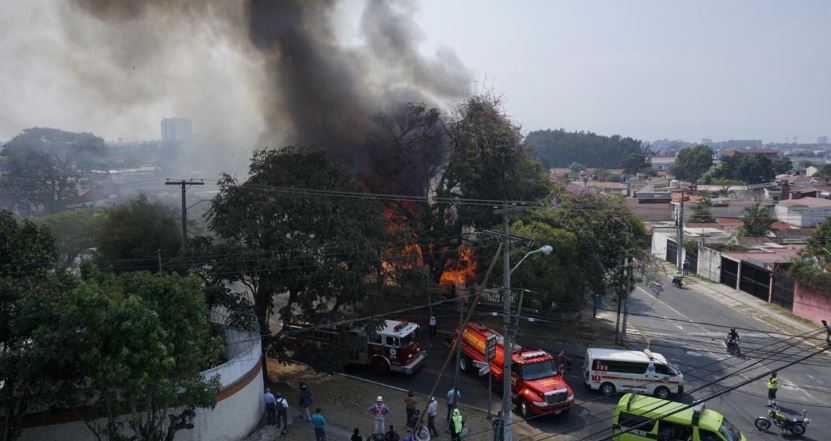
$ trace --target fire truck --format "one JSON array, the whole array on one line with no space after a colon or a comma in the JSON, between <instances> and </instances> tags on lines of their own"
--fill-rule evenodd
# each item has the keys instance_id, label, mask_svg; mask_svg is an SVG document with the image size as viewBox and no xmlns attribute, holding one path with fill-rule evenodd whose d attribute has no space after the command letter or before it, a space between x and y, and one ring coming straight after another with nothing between
<instances>
[{"instance_id":1,"label":"fire truck","mask_svg":"<svg viewBox=\"0 0 831 441\"><path fill-rule=\"evenodd\" d=\"M414 373L423 363L427 356L427 351L423 348L418 338L420 326L410 321L385 320L374 333L364 327L348 328L317 328L310 326L289 326L289 332L282 339L287 351L298 351L305 345L311 345L318 350L332 352L336 350L343 350L348 354L344 364L354 364L367 366L381 374L392 372L408 374Z\"/></svg>"},{"instance_id":2,"label":"fire truck","mask_svg":"<svg viewBox=\"0 0 831 441\"><path fill-rule=\"evenodd\" d=\"M512 384L512 398L519 414L524 418L534 415L567 413L574 404L574 393L565 381L564 373L558 372L558 367L553 356L542 350L529 350L513 343L512 348L511 380ZM478 367L480 375L485 375L489 370L497 381L502 381L504 353L502 335L479 322L469 322L462 335L462 355L459 361L460 369L467 372L472 372ZM496 351L490 363L486 362L486 349L487 339L492 336L496 339ZM453 338L459 337L457 329Z\"/></svg>"}]
</instances>

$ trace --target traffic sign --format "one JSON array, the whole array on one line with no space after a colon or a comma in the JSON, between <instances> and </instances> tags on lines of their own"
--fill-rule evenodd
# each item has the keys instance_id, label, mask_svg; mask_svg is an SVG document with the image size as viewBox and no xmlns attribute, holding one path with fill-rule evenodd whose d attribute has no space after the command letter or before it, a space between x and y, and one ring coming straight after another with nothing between
<instances>
[{"instance_id":1,"label":"traffic sign","mask_svg":"<svg viewBox=\"0 0 831 441\"><path fill-rule=\"evenodd\" d=\"M486 341L486 360L491 361L495 358L496 352L496 341L497 339L495 335L491 334Z\"/></svg>"}]
</instances>

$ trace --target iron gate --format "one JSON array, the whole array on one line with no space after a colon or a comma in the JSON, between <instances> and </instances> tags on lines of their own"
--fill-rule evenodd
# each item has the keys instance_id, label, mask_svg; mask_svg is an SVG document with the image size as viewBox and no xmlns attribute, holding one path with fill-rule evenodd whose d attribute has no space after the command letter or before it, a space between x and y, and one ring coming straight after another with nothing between
<instances>
[{"instance_id":1,"label":"iron gate","mask_svg":"<svg viewBox=\"0 0 831 441\"><path fill-rule=\"evenodd\" d=\"M738 262L721 256L721 263L720 282L735 289L737 285L738 266Z\"/></svg>"},{"instance_id":2,"label":"iron gate","mask_svg":"<svg viewBox=\"0 0 831 441\"><path fill-rule=\"evenodd\" d=\"M792 311L793 309L794 291L795 285L794 281L788 278L783 274L778 272L774 272L773 277L774 283L772 297L772 302L777 304Z\"/></svg>"},{"instance_id":3,"label":"iron gate","mask_svg":"<svg viewBox=\"0 0 831 441\"><path fill-rule=\"evenodd\" d=\"M677 247L676 242L670 239L667 239L666 254L666 260L674 265L677 263Z\"/></svg>"},{"instance_id":4,"label":"iron gate","mask_svg":"<svg viewBox=\"0 0 831 441\"><path fill-rule=\"evenodd\" d=\"M741 261L741 280L739 285L741 290L767 302L769 298L771 271L746 261Z\"/></svg>"}]
</instances>

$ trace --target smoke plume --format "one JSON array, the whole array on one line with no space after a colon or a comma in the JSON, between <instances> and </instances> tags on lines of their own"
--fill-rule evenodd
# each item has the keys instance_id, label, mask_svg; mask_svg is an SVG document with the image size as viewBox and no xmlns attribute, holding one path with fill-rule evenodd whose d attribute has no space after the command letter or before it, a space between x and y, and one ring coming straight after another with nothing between
<instances>
[{"instance_id":1,"label":"smoke plume","mask_svg":"<svg viewBox=\"0 0 831 441\"><path fill-rule=\"evenodd\" d=\"M74 79L89 91L95 105L135 112L167 99L184 116L193 111L195 130L228 144L251 142L226 133L255 133L259 145L308 144L321 145L347 164L358 157L355 146L365 139L375 114L410 101L442 104L467 94L469 73L452 51L444 48L431 58L419 52L420 30L412 18L414 10L410 3L381 0L368 0L358 21L358 41L348 44L337 32L344 6L333 0L73 0L61 13L61 25L70 49L65 56ZM246 107L255 109L253 122Z\"/></svg>"}]
</instances>

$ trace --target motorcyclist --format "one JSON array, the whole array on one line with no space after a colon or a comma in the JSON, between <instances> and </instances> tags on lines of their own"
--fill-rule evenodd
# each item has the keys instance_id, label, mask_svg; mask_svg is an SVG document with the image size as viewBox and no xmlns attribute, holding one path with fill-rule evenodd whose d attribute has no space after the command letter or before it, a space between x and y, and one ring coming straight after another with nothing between
<instances>
[{"instance_id":1,"label":"motorcyclist","mask_svg":"<svg viewBox=\"0 0 831 441\"><path fill-rule=\"evenodd\" d=\"M731 328L727 336L727 338L728 342L733 343L737 342L741 339L735 328Z\"/></svg>"},{"instance_id":2,"label":"motorcyclist","mask_svg":"<svg viewBox=\"0 0 831 441\"><path fill-rule=\"evenodd\" d=\"M682 283L683 275L680 273L676 273L672 278L672 283L678 286L679 287L680 287L684 284Z\"/></svg>"}]
</instances>

